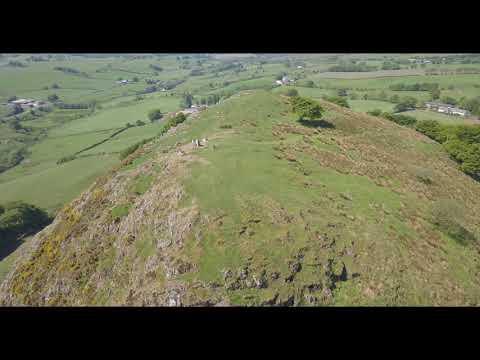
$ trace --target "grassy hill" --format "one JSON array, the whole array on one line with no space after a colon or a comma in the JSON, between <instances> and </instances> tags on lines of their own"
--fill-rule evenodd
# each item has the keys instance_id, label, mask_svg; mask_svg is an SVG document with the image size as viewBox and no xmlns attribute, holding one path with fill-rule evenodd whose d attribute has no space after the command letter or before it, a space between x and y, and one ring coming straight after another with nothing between
<instances>
[{"instance_id":1,"label":"grassy hill","mask_svg":"<svg viewBox=\"0 0 480 360\"><path fill-rule=\"evenodd\" d=\"M85 192L59 212L55 221L26 244L0 289L0 304L5 305L415 305L480 305L480 227L477 219L480 208L480 184L458 170L439 145L419 133L391 122L320 101L326 111L322 121L300 123L292 112L288 98L268 91L255 90L240 92L142 147L97 181ZM195 149L190 141L195 138L208 138L207 145Z\"/></svg>"}]
</instances>

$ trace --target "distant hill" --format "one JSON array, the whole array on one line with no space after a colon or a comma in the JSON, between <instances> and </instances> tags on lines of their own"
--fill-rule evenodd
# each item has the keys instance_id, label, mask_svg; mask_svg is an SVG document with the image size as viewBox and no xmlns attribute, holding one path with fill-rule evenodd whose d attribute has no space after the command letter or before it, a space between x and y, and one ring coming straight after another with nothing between
<instances>
[{"instance_id":1,"label":"distant hill","mask_svg":"<svg viewBox=\"0 0 480 360\"><path fill-rule=\"evenodd\" d=\"M218 305L480 305L480 222L480 184L461 172L438 144L419 133L383 119L362 114L322 101L325 112L322 120L299 123L291 110L288 98L264 90L242 92L188 120L173 131L144 145L60 212L52 224L34 237L24 249L0 288L0 305ZM195 149L191 139L209 139L205 146Z\"/></svg>"}]
</instances>

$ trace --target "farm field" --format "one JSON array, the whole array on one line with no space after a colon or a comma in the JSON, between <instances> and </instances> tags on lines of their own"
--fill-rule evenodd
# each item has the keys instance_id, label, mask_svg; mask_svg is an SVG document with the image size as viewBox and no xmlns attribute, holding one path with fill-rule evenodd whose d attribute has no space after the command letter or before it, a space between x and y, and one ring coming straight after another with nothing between
<instances>
[{"instance_id":1,"label":"farm field","mask_svg":"<svg viewBox=\"0 0 480 360\"><path fill-rule=\"evenodd\" d=\"M371 100L348 100L348 104L349 104L351 109L355 111L361 112L365 112L374 110L378 109L384 112L392 112L393 108L394 108L394 104L385 101Z\"/></svg>"}]
</instances>

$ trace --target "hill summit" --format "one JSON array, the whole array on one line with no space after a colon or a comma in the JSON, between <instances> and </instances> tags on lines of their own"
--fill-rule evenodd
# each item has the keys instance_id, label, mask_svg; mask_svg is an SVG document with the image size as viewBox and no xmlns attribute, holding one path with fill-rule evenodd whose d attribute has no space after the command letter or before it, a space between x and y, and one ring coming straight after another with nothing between
<instances>
[{"instance_id":1,"label":"hill summit","mask_svg":"<svg viewBox=\"0 0 480 360\"><path fill-rule=\"evenodd\" d=\"M287 97L265 91L244 91L203 112L139 148L106 176L100 178L83 194L60 211L53 223L26 244L0 289L0 305L162 305L167 306L222 305L480 305L480 221L480 184L461 172L439 145L421 134L381 118L360 114L325 101L320 104L326 110L322 120L299 122ZM199 148L191 141L195 139L204 139Z\"/></svg>"}]
</instances>

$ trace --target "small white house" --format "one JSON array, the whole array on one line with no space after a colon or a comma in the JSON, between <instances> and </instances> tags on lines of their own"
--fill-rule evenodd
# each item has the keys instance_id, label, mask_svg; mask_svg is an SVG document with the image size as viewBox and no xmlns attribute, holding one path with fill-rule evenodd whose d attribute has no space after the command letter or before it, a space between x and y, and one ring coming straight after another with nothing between
<instances>
[{"instance_id":1,"label":"small white house","mask_svg":"<svg viewBox=\"0 0 480 360\"><path fill-rule=\"evenodd\" d=\"M301 65L297 66L297 69L302 69L303 67L304 66L299 66Z\"/></svg>"},{"instance_id":2,"label":"small white house","mask_svg":"<svg viewBox=\"0 0 480 360\"><path fill-rule=\"evenodd\" d=\"M280 85L284 84L283 83L281 80L277 80L276 79L275 84Z\"/></svg>"}]
</instances>

